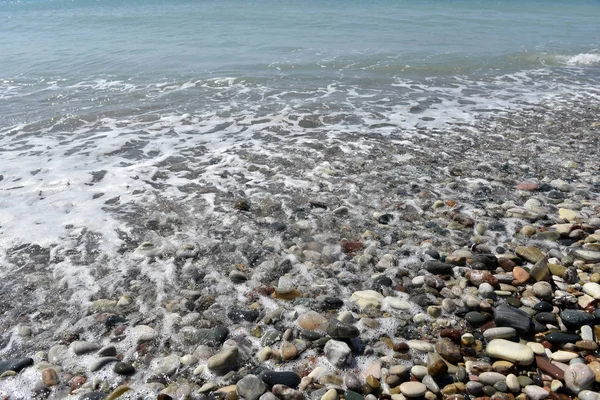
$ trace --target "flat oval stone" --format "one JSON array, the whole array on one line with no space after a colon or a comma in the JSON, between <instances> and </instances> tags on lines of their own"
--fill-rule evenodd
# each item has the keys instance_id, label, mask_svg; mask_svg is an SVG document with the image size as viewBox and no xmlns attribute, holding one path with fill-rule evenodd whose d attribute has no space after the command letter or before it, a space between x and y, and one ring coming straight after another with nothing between
<instances>
[{"instance_id":1,"label":"flat oval stone","mask_svg":"<svg viewBox=\"0 0 600 400\"><path fill-rule=\"evenodd\" d=\"M100 349L100 346L94 343L87 342L81 341L77 341L72 343L71 347L73 351L76 355L81 355L96 351Z\"/></svg>"},{"instance_id":2,"label":"flat oval stone","mask_svg":"<svg viewBox=\"0 0 600 400\"><path fill-rule=\"evenodd\" d=\"M294 372L288 371L280 371L282 372L267 370L263 370L259 375L263 382L270 386L273 386L277 384L281 384L287 386L291 388L296 388L300 384L301 380L300 376Z\"/></svg>"},{"instance_id":3,"label":"flat oval stone","mask_svg":"<svg viewBox=\"0 0 600 400\"><path fill-rule=\"evenodd\" d=\"M484 331L483 334L484 337L488 342L495 339L506 339L516 337L517 333L515 329L511 327L498 327L494 328L491 328Z\"/></svg>"},{"instance_id":4,"label":"flat oval stone","mask_svg":"<svg viewBox=\"0 0 600 400\"><path fill-rule=\"evenodd\" d=\"M563 332L552 332L545 335L546 340L551 343L555 344L570 343L574 343L582 339L580 336L576 334Z\"/></svg>"},{"instance_id":5,"label":"flat oval stone","mask_svg":"<svg viewBox=\"0 0 600 400\"><path fill-rule=\"evenodd\" d=\"M125 362L117 362L113 368L114 372L120 375L128 376L132 375L136 372L134 367L130 364Z\"/></svg>"},{"instance_id":6,"label":"flat oval stone","mask_svg":"<svg viewBox=\"0 0 600 400\"><path fill-rule=\"evenodd\" d=\"M525 345L505 340L506 339L495 339L488 343L486 350L488 356L513 362L523 365L530 365L534 360L534 354L532 349Z\"/></svg>"},{"instance_id":7,"label":"flat oval stone","mask_svg":"<svg viewBox=\"0 0 600 400\"><path fill-rule=\"evenodd\" d=\"M5 373L3 372L10 371L19 372L23 369L28 366L33 365L34 362L32 358L26 357L24 358L20 358L0 360L0 374Z\"/></svg>"},{"instance_id":8,"label":"flat oval stone","mask_svg":"<svg viewBox=\"0 0 600 400\"><path fill-rule=\"evenodd\" d=\"M480 382L484 384L484 385L488 385L492 386L498 382L505 381L506 379L505 375L502 374L497 372L482 372L478 377Z\"/></svg>"},{"instance_id":9,"label":"flat oval stone","mask_svg":"<svg viewBox=\"0 0 600 400\"><path fill-rule=\"evenodd\" d=\"M590 325L594 323L595 319L594 315L585 311L581 310L567 309L562 311L560 315L562 320L566 327L571 329L580 327L584 325Z\"/></svg>"},{"instance_id":10,"label":"flat oval stone","mask_svg":"<svg viewBox=\"0 0 600 400\"><path fill-rule=\"evenodd\" d=\"M120 360L115 357L101 357L91 364L90 369L93 372L97 371L101 369L106 365L112 362L117 362Z\"/></svg>"},{"instance_id":11,"label":"flat oval stone","mask_svg":"<svg viewBox=\"0 0 600 400\"><path fill-rule=\"evenodd\" d=\"M427 387L423 383L417 382L405 382L400 385L400 390L403 395L407 397L419 397L424 395L427 391Z\"/></svg>"},{"instance_id":12,"label":"flat oval stone","mask_svg":"<svg viewBox=\"0 0 600 400\"><path fill-rule=\"evenodd\" d=\"M535 316L535 320L540 323L545 324L549 324L556 325L557 323L556 315L550 312L540 312Z\"/></svg>"}]
</instances>

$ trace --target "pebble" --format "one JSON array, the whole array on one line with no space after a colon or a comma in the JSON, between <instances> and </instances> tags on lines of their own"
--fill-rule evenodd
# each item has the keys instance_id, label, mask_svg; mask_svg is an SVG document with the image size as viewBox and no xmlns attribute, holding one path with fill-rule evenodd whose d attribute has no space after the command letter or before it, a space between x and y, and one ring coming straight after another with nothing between
<instances>
[{"instance_id":1,"label":"pebble","mask_svg":"<svg viewBox=\"0 0 600 400\"><path fill-rule=\"evenodd\" d=\"M100 346L94 343L87 342L81 341L76 341L71 344L71 348L76 355L83 355L89 353L98 351L100 348Z\"/></svg>"},{"instance_id":2,"label":"pebble","mask_svg":"<svg viewBox=\"0 0 600 400\"><path fill-rule=\"evenodd\" d=\"M207 367L211 370L222 374L227 372L231 370L237 366L237 360L239 353L238 347L232 346L224 349L208 359L207 363Z\"/></svg>"},{"instance_id":3,"label":"pebble","mask_svg":"<svg viewBox=\"0 0 600 400\"><path fill-rule=\"evenodd\" d=\"M534 354L532 349L528 346L502 339L494 339L488 343L486 350L487 355L491 357L506 360L527 366L533 363L534 359Z\"/></svg>"},{"instance_id":4,"label":"pebble","mask_svg":"<svg viewBox=\"0 0 600 400\"><path fill-rule=\"evenodd\" d=\"M266 386L262 379L255 375L250 374L247 375L237 382L236 386L236 390L240 397L247 400L257 400L266 390Z\"/></svg>"},{"instance_id":5,"label":"pebble","mask_svg":"<svg viewBox=\"0 0 600 400\"><path fill-rule=\"evenodd\" d=\"M478 377L479 381L485 385L489 385L492 386L496 383L498 382L505 381L506 377L502 374L497 372L484 372L478 375Z\"/></svg>"},{"instance_id":6,"label":"pebble","mask_svg":"<svg viewBox=\"0 0 600 400\"><path fill-rule=\"evenodd\" d=\"M356 291L352 294L351 298L363 309L371 307L375 307L376 308L380 307L385 297L378 292L373 290L365 290L363 291Z\"/></svg>"},{"instance_id":7,"label":"pebble","mask_svg":"<svg viewBox=\"0 0 600 400\"><path fill-rule=\"evenodd\" d=\"M90 371L93 372L98 371L104 367L106 365L113 362L118 362L119 360L118 358L114 357L101 357L93 362L90 367Z\"/></svg>"},{"instance_id":8,"label":"pebble","mask_svg":"<svg viewBox=\"0 0 600 400\"><path fill-rule=\"evenodd\" d=\"M524 388L524 393L532 400L541 400L551 395L550 394L550 393L543 389L543 388L536 385L529 385Z\"/></svg>"},{"instance_id":9,"label":"pebble","mask_svg":"<svg viewBox=\"0 0 600 400\"><path fill-rule=\"evenodd\" d=\"M337 367L340 367L345 364L348 360L351 353L351 348L344 342L331 339L325 344L324 351L327 360Z\"/></svg>"},{"instance_id":10,"label":"pebble","mask_svg":"<svg viewBox=\"0 0 600 400\"><path fill-rule=\"evenodd\" d=\"M564 373L564 378L566 387L576 394L583 390L591 390L593 385L595 381L595 375L593 371L585 364L577 363L568 366Z\"/></svg>"},{"instance_id":11,"label":"pebble","mask_svg":"<svg viewBox=\"0 0 600 400\"><path fill-rule=\"evenodd\" d=\"M427 387L423 383L417 382L405 382L400 385L400 390L403 395L407 397L419 397L424 395L427 391Z\"/></svg>"},{"instance_id":12,"label":"pebble","mask_svg":"<svg viewBox=\"0 0 600 400\"><path fill-rule=\"evenodd\" d=\"M301 381L301 377L297 373L290 371L276 371L264 370L259 374L259 378L269 386L273 386L279 384L294 388L298 387Z\"/></svg>"},{"instance_id":13,"label":"pebble","mask_svg":"<svg viewBox=\"0 0 600 400\"><path fill-rule=\"evenodd\" d=\"M46 387L50 387L55 386L58 384L58 375L55 369L51 368L47 368L42 371L42 379L43 383Z\"/></svg>"},{"instance_id":14,"label":"pebble","mask_svg":"<svg viewBox=\"0 0 600 400\"><path fill-rule=\"evenodd\" d=\"M327 334L331 337L335 339L351 339L357 337L360 333L358 329L354 326L350 324L340 321L336 319L331 319L328 324L327 330Z\"/></svg>"},{"instance_id":15,"label":"pebble","mask_svg":"<svg viewBox=\"0 0 600 400\"><path fill-rule=\"evenodd\" d=\"M126 362L117 362L113 368L114 372L120 375L129 376L133 375L136 371L134 367L130 364Z\"/></svg>"},{"instance_id":16,"label":"pebble","mask_svg":"<svg viewBox=\"0 0 600 400\"><path fill-rule=\"evenodd\" d=\"M486 329L483 333L484 338L489 342L495 339L507 339L516 337L517 333L515 329L511 327L498 327L496 328Z\"/></svg>"}]
</instances>

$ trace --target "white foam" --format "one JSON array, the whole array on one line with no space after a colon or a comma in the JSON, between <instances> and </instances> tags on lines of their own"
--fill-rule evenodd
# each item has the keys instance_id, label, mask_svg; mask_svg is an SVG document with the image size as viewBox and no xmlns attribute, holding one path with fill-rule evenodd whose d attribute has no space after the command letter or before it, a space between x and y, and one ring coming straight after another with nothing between
<instances>
[{"instance_id":1,"label":"white foam","mask_svg":"<svg viewBox=\"0 0 600 400\"><path fill-rule=\"evenodd\" d=\"M566 60L566 64L571 65L585 66L592 65L596 65L600 64L600 54L596 53L581 53L576 55L568 57Z\"/></svg>"}]
</instances>

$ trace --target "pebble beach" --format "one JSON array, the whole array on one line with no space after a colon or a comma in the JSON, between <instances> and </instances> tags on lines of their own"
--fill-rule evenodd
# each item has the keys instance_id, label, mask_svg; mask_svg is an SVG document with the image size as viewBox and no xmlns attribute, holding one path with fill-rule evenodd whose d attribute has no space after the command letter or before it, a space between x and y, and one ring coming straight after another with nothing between
<instances>
[{"instance_id":1,"label":"pebble beach","mask_svg":"<svg viewBox=\"0 0 600 400\"><path fill-rule=\"evenodd\" d=\"M192 221L189 215L148 218L125 242L118 258L127 264L120 274L102 274L102 255L95 257L95 277L104 287L79 307L59 301L64 294L54 292L38 303L29 287L49 264L61 262L59 252L32 245L10 250L11 261L20 265L21 292L4 298L0 390L3 399L246 399L250 400L423 399L599 399L600 375L597 340L600 333L600 170L597 139L600 125L593 112L564 122L558 110L551 121L540 112L535 119L518 115L460 132L460 136L424 132L421 147L412 149L387 137L357 137L346 140L324 139L301 154L287 153L288 167L277 154L265 159L246 152L246 170L271 174L270 186L291 179L305 179L309 184L269 193L265 190L219 192L214 199L214 218L194 222L203 239L180 243L162 232L174 232L173 226ZM22 314L27 302L36 303L37 313ZM62 324L64 312L74 317L68 325ZM150 283L153 272L162 276Z\"/></svg>"}]
</instances>

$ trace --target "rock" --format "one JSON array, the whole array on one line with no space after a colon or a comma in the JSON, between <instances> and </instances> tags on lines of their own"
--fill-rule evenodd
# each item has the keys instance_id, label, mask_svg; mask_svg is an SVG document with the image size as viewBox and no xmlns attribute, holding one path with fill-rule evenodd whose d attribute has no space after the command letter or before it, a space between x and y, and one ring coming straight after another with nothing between
<instances>
[{"instance_id":1,"label":"rock","mask_svg":"<svg viewBox=\"0 0 600 400\"><path fill-rule=\"evenodd\" d=\"M475 327L478 327L485 323L486 319L485 315L479 312L475 311L471 311L466 314L464 318L468 323Z\"/></svg>"},{"instance_id":2,"label":"rock","mask_svg":"<svg viewBox=\"0 0 600 400\"><path fill-rule=\"evenodd\" d=\"M105 399L106 400L112 400L116 399L121 396L128 391L132 390L131 388L125 385L120 385L111 392Z\"/></svg>"},{"instance_id":3,"label":"rock","mask_svg":"<svg viewBox=\"0 0 600 400\"><path fill-rule=\"evenodd\" d=\"M541 282L537 282L533 285L532 289L536 297L546 300L551 300L553 295L553 290L551 284L545 281L539 281Z\"/></svg>"},{"instance_id":4,"label":"rock","mask_svg":"<svg viewBox=\"0 0 600 400\"><path fill-rule=\"evenodd\" d=\"M589 325L593 324L595 320L594 315L585 311L581 310L567 309L562 311L560 315L563 322L567 328L578 328L584 325Z\"/></svg>"},{"instance_id":5,"label":"rock","mask_svg":"<svg viewBox=\"0 0 600 400\"><path fill-rule=\"evenodd\" d=\"M339 341L335 340L329 340L324 347L324 351L325 355L330 362L337 367L340 367L346 363L351 353L350 347L344 342Z\"/></svg>"},{"instance_id":6,"label":"rock","mask_svg":"<svg viewBox=\"0 0 600 400\"><path fill-rule=\"evenodd\" d=\"M548 279L549 278L550 272L548 265L547 258L544 257L535 264L530 270L530 276L537 282Z\"/></svg>"},{"instance_id":7,"label":"rock","mask_svg":"<svg viewBox=\"0 0 600 400\"><path fill-rule=\"evenodd\" d=\"M526 312L511 306L504 304L502 304L495 308L495 313L494 320L497 327L511 327L515 329L520 333L528 333L532 328L532 319Z\"/></svg>"},{"instance_id":8,"label":"rock","mask_svg":"<svg viewBox=\"0 0 600 400\"><path fill-rule=\"evenodd\" d=\"M145 342L151 341L157 338L158 334L155 329L149 326L145 325L136 325L131 330L131 336L135 338L135 341L140 343Z\"/></svg>"},{"instance_id":9,"label":"rock","mask_svg":"<svg viewBox=\"0 0 600 400\"><path fill-rule=\"evenodd\" d=\"M516 254L521 258L533 264L536 263L544 258L544 254L540 250L535 247L518 246L515 250Z\"/></svg>"},{"instance_id":10,"label":"rock","mask_svg":"<svg viewBox=\"0 0 600 400\"><path fill-rule=\"evenodd\" d=\"M536 191L538 186L536 183L532 182L525 181L518 184L517 184L515 188L518 190L525 191Z\"/></svg>"},{"instance_id":11,"label":"rock","mask_svg":"<svg viewBox=\"0 0 600 400\"><path fill-rule=\"evenodd\" d=\"M506 376L506 383L509 390L514 393L518 393L521 389L517 376L513 374L510 374Z\"/></svg>"},{"instance_id":12,"label":"rock","mask_svg":"<svg viewBox=\"0 0 600 400\"><path fill-rule=\"evenodd\" d=\"M334 389L329 389L321 398L321 400L337 400L338 398L338 394L336 390Z\"/></svg>"},{"instance_id":13,"label":"rock","mask_svg":"<svg viewBox=\"0 0 600 400\"><path fill-rule=\"evenodd\" d=\"M529 385L524 388L523 392L527 395L530 400L541 400L551 395L550 394L549 392L548 392L543 388L536 385Z\"/></svg>"},{"instance_id":14,"label":"rock","mask_svg":"<svg viewBox=\"0 0 600 400\"><path fill-rule=\"evenodd\" d=\"M56 371L52 368L47 368L42 371L42 379L43 383L46 387L50 387L55 386L58 384L58 376Z\"/></svg>"},{"instance_id":15,"label":"rock","mask_svg":"<svg viewBox=\"0 0 600 400\"><path fill-rule=\"evenodd\" d=\"M439 355L452 364L456 364L462 361L462 356L460 346L457 345L450 340L446 338L442 338L435 344L435 348Z\"/></svg>"},{"instance_id":16,"label":"rock","mask_svg":"<svg viewBox=\"0 0 600 400\"><path fill-rule=\"evenodd\" d=\"M410 349L416 350L424 352L432 352L436 349L435 348L431 343L420 340L411 340L407 342L407 343Z\"/></svg>"},{"instance_id":17,"label":"rock","mask_svg":"<svg viewBox=\"0 0 600 400\"><path fill-rule=\"evenodd\" d=\"M514 279L513 284L518 285L522 285L526 283L530 278L530 274L524 269L520 267L516 266L512 269L512 274Z\"/></svg>"},{"instance_id":18,"label":"rock","mask_svg":"<svg viewBox=\"0 0 600 400\"><path fill-rule=\"evenodd\" d=\"M498 285L498 280L494 277L490 271L484 270L471 270L466 273L467 279L475 286L479 287L483 282L488 283L493 286Z\"/></svg>"},{"instance_id":19,"label":"rock","mask_svg":"<svg viewBox=\"0 0 600 400\"><path fill-rule=\"evenodd\" d=\"M363 309L370 307L376 307L374 308L380 307L385 297L378 292L371 290L365 290L363 291L357 291L352 294L352 299Z\"/></svg>"},{"instance_id":20,"label":"rock","mask_svg":"<svg viewBox=\"0 0 600 400\"><path fill-rule=\"evenodd\" d=\"M551 343L555 344L570 343L574 343L582 339L579 335L565 332L552 332L545 335L546 340Z\"/></svg>"},{"instance_id":21,"label":"rock","mask_svg":"<svg viewBox=\"0 0 600 400\"><path fill-rule=\"evenodd\" d=\"M568 366L564 373L564 380L567 388L576 394L583 390L591 390L593 385L595 381L595 377L594 373L587 365L583 364L577 363Z\"/></svg>"},{"instance_id":22,"label":"rock","mask_svg":"<svg viewBox=\"0 0 600 400\"><path fill-rule=\"evenodd\" d=\"M315 330L323 331L327 329L328 321L325 317L318 313L314 311L309 311L302 314L297 318L297 323L301 328L312 331Z\"/></svg>"},{"instance_id":23,"label":"rock","mask_svg":"<svg viewBox=\"0 0 600 400\"><path fill-rule=\"evenodd\" d=\"M583 285L583 291L588 295L592 297L597 300L600 299L600 284L592 282L588 282Z\"/></svg>"},{"instance_id":24,"label":"rock","mask_svg":"<svg viewBox=\"0 0 600 400\"><path fill-rule=\"evenodd\" d=\"M487 355L494 358L506 360L526 366L532 364L534 360L534 354L532 349L528 346L502 339L495 339L488 343L486 350Z\"/></svg>"},{"instance_id":25,"label":"rock","mask_svg":"<svg viewBox=\"0 0 600 400\"><path fill-rule=\"evenodd\" d=\"M94 343L87 342L81 341L76 341L71 344L71 348L76 355L81 355L86 354L91 352L95 352L99 350L100 346Z\"/></svg>"},{"instance_id":26,"label":"rock","mask_svg":"<svg viewBox=\"0 0 600 400\"><path fill-rule=\"evenodd\" d=\"M98 350L97 355L101 356L102 357L108 357L113 356L113 357L117 355L117 351L114 345L108 345Z\"/></svg>"},{"instance_id":27,"label":"rock","mask_svg":"<svg viewBox=\"0 0 600 400\"><path fill-rule=\"evenodd\" d=\"M443 360L439 359L429 365L427 369L429 375L433 377L438 377L442 376L446 374L448 370L448 366L447 365Z\"/></svg>"},{"instance_id":28,"label":"rock","mask_svg":"<svg viewBox=\"0 0 600 400\"><path fill-rule=\"evenodd\" d=\"M506 377L502 374L497 372L488 371L490 372L482 372L478 377L479 381L485 385L492 386L498 382L500 382L505 381Z\"/></svg>"},{"instance_id":29,"label":"rock","mask_svg":"<svg viewBox=\"0 0 600 400\"><path fill-rule=\"evenodd\" d=\"M1 374L7 371L13 371L18 373L23 369L28 366L33 365L34 362L32 358L27 357L23 358L19 358L9 359L0 360L0 374Z\"/></svg>"},{"instance_id":30,"label":"rock","mask_svg":"<svg viewBox=\"0 0 600 400\"><path fill-rule=\"evenodd\" d=\"M296 388L300 384L301 380L300 376L294 372L288 371L283 371L279 372L268 370L264 370L259 374L259 378L269 386L273 386L277 384L281 384L292 388Z\"/></svg>"},{"instance_id":31,"label":"rock","mask_svg":"<svg viewBox=\"0 0 600 400\"><path fill-rule=\"evenodd\" d=\"M152 370L155 374L160 375L167 377L173 376L181 366L180 358L176 354L172 354L168 356L155 359L153 363L154 363Z\"/></svg>"},{"instance_id":32,"label":"rock","mask_svg":"<svg viewBox=\"0 0 600 400\"><path fill-rule=\"evenodd\" d=\"M207 363L207 367L211 370L218 373L225 373L231 370L237 366L237 359L239 354L239 350L237 346L232 346L224 349L208 359Z\"/></svg>"},{"instance_id":33,"label":"rock","mask_svg":"<svg viewBox=\"0 0 600 400\"><path fill-rule=\"evenodd\" d=\"M299 391L286 386L281 384L275 384L271 390L271 392L281 400L304 400L304 395Z\"/></svg>"},{"instance_id":34,"label":"rock","mask_svg":"<svg viewBox=\"0 0 600 400\"><path fill-rule=\"evenodd\" d=\"M452 275L453 271L453 266L449 264L437 261L428 261L423 264L423 268L429 272L433 274L442 275Z\"/></svg>"},{"instance_id":35,"label":"rock","mask_svg":"<svg viewBox=\"0 0 600 400\"><path fill-rule=\"evenodd\" d=\"M401 299L397 297L391 297L391 296L385 298L384 303L388 305L392 308L398 310L410 310L411 306L409 302Z\"/></svg>"},{"instance_id":36,"label":"rock","mask_svg":"<svg viewBox=\"0 0 600 400\"><path fill-rule=\"evenodd\" d=\"M104 367L106 365L112 362L118 362L119 360L118 358L114 357L101 357L93 362L90 367L90 371L93 372L98 371Z\"/></svg>"},{"instance_id":37,"label":"rock","mask_svg":"<svg viewBox=\"0 0 600 400\"><path fill-rule=\"evenodd\" d=\"M405 382L400 385L400 390L403 395L410 398L415 397L420 397L424 395L427 391L427 387L423 384L419 382Z\"/></svg>"},{"instance_id":38,"label":"rock","mask_svg":"<svg viewBox=\"0 0 600 400\"><path fill-rule=\"evenodd\" d=\"M600 393L595 391L587 390L583 390L579 392L578 396L579 400L600 400Z\"/></svg>"},{"instance_id":39,"label":"rock","mask_svg":"<svg viewBox=\"0 0 600 400\"><path fill-rule=\"evenodd\" d=\"M113 371L119 375L128 376L135 374L136 371L134 367L130 364L126 362L117 362L113 368Z\"/></svg>"},{"instance_id":40,"label":"rock","mask_svg":"<svg viewBox=\"0 0 600 400\"><path fill-rule=\"evenodd\" d=\"M552 360L565 363L570 361L575 358L580 357L577 353L566 351L559 350L551 354L551 356Z\"/></svg>"},{"instance_id":41,"label":"rock","mask_svg":"<svg viewBox=\"0 0 600 400\"><path fill-rule=\"evenodd\" d=\"M572 222L576 221L578 217L578 213L576 211L568 209L563 208L559 208L559 218L567 221Z\"/></svg>"},{"instance_id":42,"label":"rock","mask_svg":"<svg viewBox=\"0 0 600 400\"><path fill-rule=\"evenodd\" d=\"M360 332L356 327L350 324L342 322L334 318L330 320L327 329L327 334L334 339L351 339L355 337L359 336Z\"/></svg>"},{"instance_id":43,"label":"rock","mask_svg":"<svg viewBox=\"0 0 600 400\"><path fill-rule=\"evenodd\" d=\"M237 392L239 396L246 400L257 400L266 390L266 386L262 379L255 375L249 374L237 382L236 387Z\"/></svg>"},{"instance_id":44,"label":"rock","mask_svg":"<svg viewBox=\"0 0 600 400\"><path fill-rule=\"evenodd\" d=\"M282 360L291 360L297 357L298 353L298 351L295 345L291 343L287 342L286 342L282 344L281 348L281 352Z\"/></svg>"},{"instance_id":45,"label":"rock","mask_svg":"<svg viewBox=\"0 0 600 400\"><path fill-rule=\"evenodd\" d=\"M517 333L515 329L511 327L498 327L494 328L486 329L483 333L484 338L489 342L495 339L507 339L516 337Z\"/></svg>"},{"instance_id":46,"label":"rock","mask_svg":"<svg viewBox=\"0 0 600 400\"><path fill-rule=\"evenodd\" d=\"M589 250L581 248L576 248L569 254L572 256L576 258L577 259L582 260L589 263L600 263L600 251Z\"/></svg>"}]
</instances>

